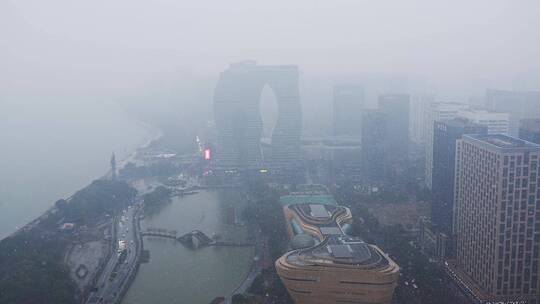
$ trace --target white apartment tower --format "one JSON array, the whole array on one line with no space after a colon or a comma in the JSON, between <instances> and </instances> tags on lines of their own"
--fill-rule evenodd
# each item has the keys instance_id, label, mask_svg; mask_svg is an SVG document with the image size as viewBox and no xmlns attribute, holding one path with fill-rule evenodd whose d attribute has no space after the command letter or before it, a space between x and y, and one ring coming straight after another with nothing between
<instances>
[{"instance_id":1,"label":"white apartment tower","mask_svg":"<svg viewBox=\"0 0 540 304\"><path fill-rule=\"evenodd\" d=\"M473 123L486 126L488 134L498 134L509 135L509 114L507 113L489 111L485 110L473 109L467 109L459 112L458 117L463 118Z\"/></svg>"}]
</instances>

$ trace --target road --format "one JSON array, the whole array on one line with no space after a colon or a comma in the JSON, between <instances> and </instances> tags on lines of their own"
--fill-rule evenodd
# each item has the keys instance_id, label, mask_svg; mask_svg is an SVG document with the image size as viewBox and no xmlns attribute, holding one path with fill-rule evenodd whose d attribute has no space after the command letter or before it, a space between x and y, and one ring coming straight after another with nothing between
<instances>
[{"instance_id":1,"label":"road","mask_svg":"<svg viewBox=\"0 0 540 304\"><path fill-rule=\"evenodd\" d=\"M121 299L122 291L128 287L130 274L136 270L136 265L138 257L138 242L139 232L135 223L138 209L141 204L137 204L123 211L116 222L116 241L113 247L113 251L111 256L96 284L97 291L91 292L85 304L93 304L98 303L107 304L118 303ZM119 247L121 242L125 243L126 252L125 259L121 259Z\"/></svg>"}]
</instances>

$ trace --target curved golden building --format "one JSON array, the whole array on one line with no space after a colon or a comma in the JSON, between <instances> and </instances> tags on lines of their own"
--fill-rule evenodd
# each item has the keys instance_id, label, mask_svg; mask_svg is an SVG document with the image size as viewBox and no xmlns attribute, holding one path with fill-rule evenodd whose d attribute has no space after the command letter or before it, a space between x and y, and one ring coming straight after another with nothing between
<instances>
[{"instance_id":1,"label":"curved golden building","mask_svg":"<svg viewBox=\"0 0 540 304\"><path fill-rule=\"evenodd\" d=\"M359 238L348 236L344 231L351 222L352 217L349 209L302 195L299 201L294 204L286 204L283 208L291 240L291 250L278 259L275 264L278 274L294 300L297 304L336 303L381 304L391 303L394 289L397 284L399 273L399 266L376 246L366 243ZM290 202L291 196L285 201ZM310 201L319 201L311 204Z\"/></svg>"}]
</instances>

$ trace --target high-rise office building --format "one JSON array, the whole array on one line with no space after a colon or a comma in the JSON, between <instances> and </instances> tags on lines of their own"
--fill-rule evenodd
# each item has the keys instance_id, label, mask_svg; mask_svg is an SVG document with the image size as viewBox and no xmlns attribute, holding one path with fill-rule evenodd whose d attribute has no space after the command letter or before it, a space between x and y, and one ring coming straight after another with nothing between
<instances>
[{"instance_id":1,"label":"high-rise office building","mask_svg":"<svg viewBox=\"0 0 540 304\"><path fill-rule=\"evenodd\" d=\"M425 95L411 97L410 112L410 138L414 143L422 145L426 143L426 137L427 137L425 125L425 116L427 110L434 101L433 96Z\"/></svg>"},{"instance_id":2,"label":"high-rise office building","mask_svg":"<svg viewBox=\"0 0 540 304\"><path fill-rule=\"evenodd\" d=\"M215 90L214 101L214 111L218 145L215 152L218 167L237 169L258 168L269 164L278 167L291 167L298 163L301 155L300 148L300 141L302 122L302 115L299 97L298 78L298 68L292 65L276 66L259 65L254 62L249 61L233 64L221 74ZM269 156L263 155L261 151L261 144L262 122L260 110L260 96L263 89L267 85L274 91L279 109L279 117L272 133Z\"/></svg>"},{"instance_id":3,"label":"high-rise office building","mask_svg":"<svg viewBox=\"0 0 540 304\"><path fill-rule=\"evenodd\" d=\"M452 236L452 229L454 202L454 193L455 161L456 141L466 134L487 134L487 128L463 119L454 119L450 120L435 121L434 125L433 148L433 172L431 216L431 221L439 231L443 232L448 236Z\"/></svg>"},{"instance_id":4,"label":"high-rise office building","mask_svg":"<svg viewBox=\"0 0 540 304\"><path fill-rule=\"evenodd\" d=\"M375 183L382 182L384 179L386 153L385 146L387 122L387 115L378 110L365 110L362 115L361 159L361 165L364 177L369 181Z\"/></svg>"},{"instance_id":5,"label":"high-rise office building","mask_svg":"<svg viewBox=\"0 0 540 304\"><path fill-rule=\"evenodd\" d=\"M425 123L424 121L425 139L425 182L427 187L431 189L432 185L433 155L433 144L434 122L440 120L447 120L455 118L460 111L468 108L469 106L465 104L453 102L433 102L426 109L426 114L424 115Z\"/></svg>"},{"instance_id":6,"label":"high-rise office building","mask_svg":"<svg viewBox=\"0 0 540 304\"><path fill-rule=\"evenodd\" d=\"M498 134L509 135L509 114L507 113L496 112L484 110L476 109L467 109L459 112L457 116L468 120L474 123L486 126L488 134Z\"/></svg>"},{"instance_id":7,"label":"high-rise office building","mask_svg":"<svg viewBox=\"0 0 540 304\"><path fill-rule=\"evenodd\" d=\"M334 87L333 96L333 130L334 136L350 136L360 138L361 134L361 114L364 104L364 91L362 86L354 85L340 85Z\"/></svg>"},{"instance_id":8,"label":"high-rise office building","mask_svg":"<svg viewBox=\"0 0 540 304\"><path fill-rule=\"evenodd\" d=\"M493 90L489 89L486 94L486 106L488 110L505 113L509 113L509 135L516 137L518 136L520 120L525 119L537 118L540 117L540 92L523 92L515 91Z\"/></svg>"},{"instance_id":9,"label":"high-rise office building","mask_svg":"<svg viewBox=\"0 0 540 304\"><path fill-rule=\"evenodd\" d=\"M465 135L458 141L456 151L456 170L455 197L456 211L454 228L457 238L456 258L455 263L450 263L453 274L458 278L457 282L467 289L471 297L478 303L519 303L536 304L540 298L540 175L539 163L540 159L540 145L535 144L512 137L498 135Z\"/></svg>"},{"instance_id":10,"label":"high-rise office building","mask_svg":"<svg viewBox=\"0 0 540 304\"><path fill-rule=\"evenodd\" d=\"M409 118L410 100L409 95L397 94L392 94L388 95L380 95L378 100L379 110L386 115L386 134L385 139L386 161L390 163L393 169L397 169L402 162L408 160L409 130Z\"/></svg>"},{"instance_id":11,"label":"high-rise office building","mask_svg":"<svg viewBox=\"0 0 540 304\"><path fill-rule=\"evenodd\" d=\"M520 121L519 137L524 140L526 140L535 143L540 144L540 118L536 119L528 119Z\"/></svg>"}]
</instances>

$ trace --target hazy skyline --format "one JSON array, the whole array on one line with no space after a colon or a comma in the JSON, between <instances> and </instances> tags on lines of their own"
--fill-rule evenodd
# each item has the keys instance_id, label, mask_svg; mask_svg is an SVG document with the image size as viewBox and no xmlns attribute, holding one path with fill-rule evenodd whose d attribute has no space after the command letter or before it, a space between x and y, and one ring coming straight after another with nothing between
<instances>
[{"instance_id":1,"label":"hazy skyline","mask_svg":"<svg viewBox=\"0 0 540 304\"><path fill-rule=\"evenodd\" d=\"M303 74L314 75L324 73L332 75L364 73L394 74L420 76L427 79L431 89L446 94L459 94L476 86L485 86L510 88L517 77L521 88L539 89L540 19L540 3L536 1L369 1L276 1L266 2L237 0L233 1L183 1L161 0L153 1L131 0L76 2L66 0L30 1L5 1L0 4L0 46L1 86L6 92L33 90L99 91L104 92L136 88L144 84L170 80L175 75L194 74L206 77L215 76L231 62L252 58L263 64L298 64Z\"/></svg>"}]
</instances>

